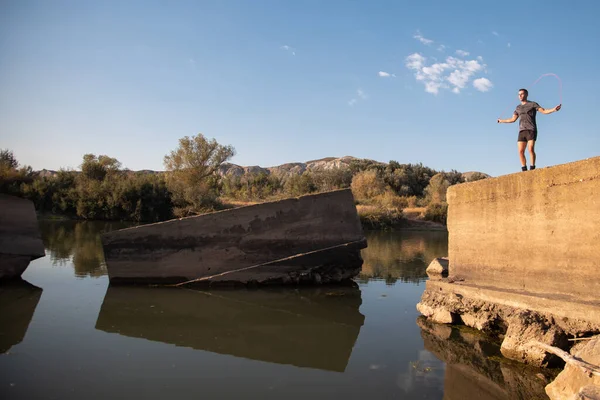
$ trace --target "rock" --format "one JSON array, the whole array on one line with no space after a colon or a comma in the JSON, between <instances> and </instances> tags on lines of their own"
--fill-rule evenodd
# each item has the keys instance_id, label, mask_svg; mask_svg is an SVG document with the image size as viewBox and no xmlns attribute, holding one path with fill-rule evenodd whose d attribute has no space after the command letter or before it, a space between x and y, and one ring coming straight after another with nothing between
<instances>
[{"instance_id":1,"label":"rock","mask_svg":"<svg viewBox=\"0 0 600 400\"><path fill-rule=\"evenodd\" d=\"M567 337L563 330L542 316L532 311L521 311L510 317L508 324L508 328L504 339L501 346L501 353L507 358L540 367L550 367L562 365L562 360L556 356L548 353L542 349L527 344L531 341L537 340L548 345L564 349L569 347Z\"/></svg>"},{"instance_id":2,"label":"rock","mask_svg":"<svg viewBox=\"0 0 600 400\"><path fill-rule=\"evenodd\" d=\"M596 399L600 400L600 376L586 374L581 368L571 364L567 364L565 368L557 377L553 382L546 386L546 392L551 400L566 399ZM585 346L581 347L575 352L574 356L580 360L600 367L600 336L596 336L595 338L587 342Z\"/></svg>"},{"instance_id":3,"label":"rock","mask_svg":"<svg viewBox=\"0 0 600 400\"><path fill-rule=\"evenodd\" d=\"M451 313L445 309L441 308L434 308L422 303L418 303L416 307L419 312L428 318L432 321L438 323L447 324L451 324L453 321L453 317Z\"/></svg>"},{"instance_id":4,"label":"rock","mask_svg":"<svg viewBox=\"0 0 600 400\"><path fill-rule=\"evenodd\" d=\"M442 257L438 258L435 258L429 265L426 272L429 277L433 279L440 279L444 275L448 275L448 257Z\"/></svg>"},{"instance_id":5,"label":"rock","mask_svg":"<svg viewBox=\"0 0 600 400\"><path fill-rule=\"evenodd\" d=\"M488 312L487 314L483 313L475 314L465 313L460 316L462 320L465 325L481 331L487 331L490 329L491 319Z\"/></svg>"}]
</instances>

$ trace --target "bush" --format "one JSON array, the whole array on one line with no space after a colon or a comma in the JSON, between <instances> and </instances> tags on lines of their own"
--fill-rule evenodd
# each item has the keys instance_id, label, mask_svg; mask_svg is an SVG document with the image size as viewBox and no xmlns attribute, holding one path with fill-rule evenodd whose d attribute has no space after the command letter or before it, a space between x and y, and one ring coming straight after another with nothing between
<instances>
[{"instance_id":1,"label":"bush","mask_svg":"<svg viewBox=\"0 0 600 400\"><path fill-rule=\"evenodd\" d=\"M389 208L399 210L401 210L408 207L408 201L406 197L397 196L391 189L387 189L384 193L373 198L373 202L378 205L385 208Z\"/></svg>"},{"instance_id":2,"label":"bush","mask_svg":"<svg viewBox=\"0 0 600 400\"><path fill-rule=\"evenodd\" d=\"M447 222L447 213L448 207L447 203L432 203L427 206L424 217L425 220L446 224Z\"/></svg>"},{"instance_id":3,"label":"bush","mask_svg":"<svg viewBox=\"0 0 600 400\"><path fill-rule=\"evenodd\" d=\"M357 173L352 179L351 188L355 199L361 202L368 202L377 196L384 194L386 189L385 181L373 170L368 170Z\"/></svg>"}]
</instances>

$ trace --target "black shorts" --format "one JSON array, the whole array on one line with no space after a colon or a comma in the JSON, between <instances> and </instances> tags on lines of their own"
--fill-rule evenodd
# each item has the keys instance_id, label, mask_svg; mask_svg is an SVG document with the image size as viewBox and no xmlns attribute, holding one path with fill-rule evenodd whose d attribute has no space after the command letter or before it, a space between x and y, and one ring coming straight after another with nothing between
<instances>
[{"instance_id":1,"label":"black shorts","mask_svg":"<svg viewBox=\"0 0 600 400\"><path fill-rule=\"evenodd\" d=\"M527 142L533 140L533 141L537 140L537 131L529 130L524 130L519 132L518 138L517 142Z\"/></svg>"}]
</instances>

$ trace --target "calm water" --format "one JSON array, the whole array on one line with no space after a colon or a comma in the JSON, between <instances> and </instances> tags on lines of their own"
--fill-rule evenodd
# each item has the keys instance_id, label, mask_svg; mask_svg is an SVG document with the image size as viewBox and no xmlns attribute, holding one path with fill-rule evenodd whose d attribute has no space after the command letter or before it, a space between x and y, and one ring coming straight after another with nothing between
<instances>
[{"instance_id":1,"label":"calm water","mask_svg":"<svg viewBox=\"0 0 600 400\"><path fill-rule=\"evenodd\" d=\"M354 285L308 289L232 290L193 291L185 289L109 287L98 232L125 227L116 223L43 222L42 227L47 256L30 263L22 284L0 286L0 399L222 399L257 398L280 399L481 399L547 399L542 388L546 385L539 370L525 369L500 357L498 346L474 331L429 324L422 320L415 308L425 286L425 268L433 258L447 255L447 234L442 232L368 233L369 247L363 251L364 269Z\"/></svg>"}]
</instances>

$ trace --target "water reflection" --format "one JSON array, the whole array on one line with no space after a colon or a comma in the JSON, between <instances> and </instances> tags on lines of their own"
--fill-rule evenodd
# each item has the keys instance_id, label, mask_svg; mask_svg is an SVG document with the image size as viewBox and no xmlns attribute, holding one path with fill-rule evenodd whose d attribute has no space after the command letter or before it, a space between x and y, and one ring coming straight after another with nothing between
<instances>
[{"instance_id":1,"label":"water reflection","mask_svg":"<svg viewBox=\"0 0 600 400\"><path fill-rule=\"evenodd\" d=\"M170 288L108 287L96 325L98 330L212 352L268 362L341 372L345 370L365 317L358 311L361 304L361 292L356 285L330 287L291 289L201 291Z\"/></svg>"},{"instance_id":2,"label":"water reflection","mask_svg":"<svg viewBox=\"0 0 600 400\"><path fill-rule=\"evenodd\" d=\"M420 326L425 348L446 364L444 383L444 400L482 399L507 400L521 399L526 400L547 399L544 388L548 381L553 378L553 371L544 370L542 375L541 370L506 360L501 355L498 345L488 340L481 333L466 329L458 329L445 325L432 323L420 316L416 322Z\"/></svg>"},{"instance_id":3,"label":"water reflection","mask_svg":"<svg viewBox=\"0 0 600 400\"><path fill-rule=\"evenodd\" d=\"M19 279L14 281L3 282L0 286L0 353L5 353L9 351L11 347L21 342L24 338L42 293L42 289L25 281Z\"/></svg>"},{"instance_id":4,"label":"water reflection","mask_svg":"<svg viewBox=\"0 0 600 400\"><path fill-rule=\"evenodd\" d=\"M362 283L372 279L383 279L389 284L393 284L397 281L415 283L423 282L427 279L426 269L428 265L434 258L448 256L448 234L444 232L367 232L368 248L361 250L364 261L361 273L358 278Z\"/></svg>"},{"instance_id":5,"label":"water reflection","mask_svg":"<svg viewBox=\"0 0 600 400\"><path fill-rule=\"evenodd\" d=\"M124 222L78 221L40 221L40 228L45 247L50 256L53 265L65 265L72 263L75 275L79 277L89 276L94 277L102 276L107 274L103 251L100 239L100 233L120 229L133 225L132 223Z\"/></svg>"}]
</instances>

